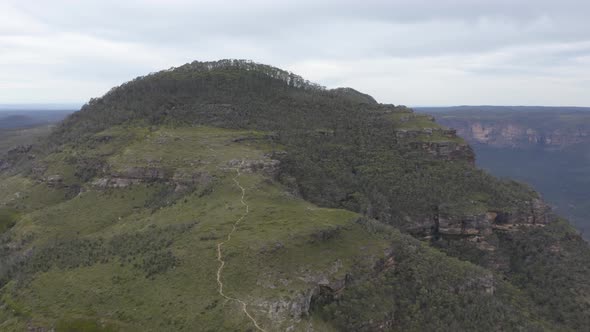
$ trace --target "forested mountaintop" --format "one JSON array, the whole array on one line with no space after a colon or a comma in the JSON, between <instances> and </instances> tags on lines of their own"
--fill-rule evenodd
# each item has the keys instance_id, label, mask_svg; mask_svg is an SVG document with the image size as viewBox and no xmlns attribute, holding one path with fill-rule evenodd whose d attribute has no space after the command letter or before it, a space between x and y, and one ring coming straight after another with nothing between
<instances>
[{"instance_id":1,"label":"forested mountaintop","mask_svg":"<svg viewBox=\"0 0 590 332\"><path fill-rule=\"evenodd\" d=\"M223 60L215 62L195 62L178 67L140 77L113 89L100 98L90 100L80 111L65 121L63 127L53 136L58 140L65 137L76 139L80 136L100 130L109 126L131 120L142 120L151 124L175 123L194 124L210 123L234 127L262 128L266 130L289 126L297 129L308 124L303 116L313 115L318 122L315 127L326 126L329 115L342 114L345 110L334 110L335 106L342 105L347 108L358 103L376 103L371 97L349 88L330 90L308 81L295 74L269 66L242 60ZM317 112L310 108L318 108L325 105L330 105L330 111Z\"/></svg>"},{"instance_id":2,"label":"forested mountaintop","mask_svg":"<svg viewBox=\"0 0 590 332\"><path fill-rule=\"evenodd\" d=\"M64 121L45 141L31 146L16 147L0 158L0 245L0 328L7 330L30 328L66 330L217 330L374 331L403 330L578 330L589 325L590 271L590 248L567 222L554 215L534 191L518 182L498 180L475 167L473 150L453 131L436 124L430 116L417 114L407 107L377 103L372 97L349 88L328 90L280 69L241 60L224 60L217 62L196 62L135 79L92 101Z\"/></svg>"}]
</instances>

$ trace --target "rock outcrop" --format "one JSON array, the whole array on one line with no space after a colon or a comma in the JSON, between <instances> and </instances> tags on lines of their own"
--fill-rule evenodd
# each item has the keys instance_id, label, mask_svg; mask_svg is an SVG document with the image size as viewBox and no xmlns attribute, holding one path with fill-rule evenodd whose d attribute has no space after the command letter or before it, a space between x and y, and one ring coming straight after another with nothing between
<instances>
[{"instance_id":1,"label":"rock outcrop","mask_svg":"<svg viewBox=\"0 0 590 332\"><path fill-rule=\"evenodd\" d=\"M0 172L5 171L10 169L22 159L26 159L29 160L34 159L34 155L30 153L32 149L33 145L21 145L14 147L7 151L5 155L0 155L1 159L0 160Z\"/></svg>"},{"instance_id":2,"label":"rock outcrop","mask_svg":"<svg viewBox=\"0 0 590 332\"><path fill-rule=\"evenodd\" d=\"M473 163L475 159L474 153L468 144L451 141L442 141L438 142L430 141L428 142L411 142L410 145L413 149L420 149L426 151L431 154L438 158L446 160L467 160Z\"/></svg>"},{"instance_id":3,"label":"rock outcrop","mask_svg":"<svg viewBox=\"0 0 590 332\"><path fill-rule=\"evenodd\" d=\"M277 175L279 170L280 161L273 159L266 159L247 160L249 159L242 160L234 159L229 161L226 168L234 168L238 169L242 172L251 173L261 173L268 176L273 177Z\"/></svg>"},{"instance_id":4,"label":"rock outcrop","mask_svg":"<svg viewBox=\"0 0 590 332\"><path fill-rule=\"evenodd\" d=\"M534 227L544 227L556 219L549 206L540 199L534 199L530 201L523 202L520 209L515 211L488 211L477 213L453 214L443 207L438 207L431 217L418 220L407 219L409 225L407 231L422 239L437 242L442 241L449 244L463 243L463 244L491 254L500 250L499 244L496 240L497 234L508 232L519 232ZM494 257L489 265L495 269L504 269L508 263L504 257Z\"/></svg>"},{"instance_id":5,"label":"rock outcrop","mask_svg":"<svg viewBox=\"0 0 590 332\"><path fill-rule=\"evenodd\" d=\"M460 159L474 162L475 158L473 151L468 144L458 138L455 130L443 128L421 128L419 129L396 129L395 134L399 142L408 146L413 150L421 150L426 151L439 159L450 160L456 160Z\"/></svg>"},{"instance_id":6,"label":"rock outcrop","mask_svg":"<svg viewBox=\"0 0 590 332\"><path fill-rule=\"evenodd\" d=\"M175 171L161 168L149 167L130 167L120 171L110 172L109 176L101 177L93 181L93 185L100 188L124 188L133 184L159 182L162 182L177 186L177 191L181 191L185 188L192 186L206 186L214 179L211 175L205 172L193 172L186 170L177 170Z\"/></svg>"},{"instance_id":7,"label":"rock outcrop","mask_svg":"<svg viewBox=\"0 0 590 332\"><path fill-rule=\"evenodd\" d=\"M554 217L549 206L539 199L535 199L529 202L525 202L522 209L514 212L492 211L476 214L460 216L456 216L440 213L434 217L436 223L436 233L443 235L463 235L467 236L476 235L489 235L495 230L502 230L509 231L518 229L519 226L543 226L553 221Z\"/></svg>"}]
</instances>

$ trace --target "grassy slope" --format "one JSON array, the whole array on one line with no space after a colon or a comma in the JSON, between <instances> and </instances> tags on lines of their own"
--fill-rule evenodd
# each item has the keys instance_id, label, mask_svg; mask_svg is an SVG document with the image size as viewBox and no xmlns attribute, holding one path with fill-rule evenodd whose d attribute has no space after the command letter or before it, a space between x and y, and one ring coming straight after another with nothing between
<instances>
[{"instance_id":1,"label":"grassy slope","mask_svg":"<svg viewBox=\"0 0 590 332\"><path fill-rule=\"evenodd\" d=\"M99 142L85 147L65 147L62 152L46 157L47 173L62 175L67 185L73 169L65 167L68 153L88 158L100 155L107 158L111 169L117 172L131 166L151 165L176 171L204 172L212 176L212 182L198 185L183 196L175 194L168 184L155 182L114 189L97 188L88 181L82 193L72 198L63 194L64 189L50 187L20 176L1 179L0 207L21 213L16 225L4 235L4 240L20 248L18 252L30 252L32 262L0 290L0 330L19 331L29 326L56 327L60 330L167 330L206 331L255 329L237 304L226 301L217 293L216 272L216 243L221 242L244 210L240 202L241 191L232 180L238 173L227 165L233 160L267 160L265 153L276 148L256 141L264 133L200 127L152 130L138 127L117 127L96 135ZM390 228L355 222L359 215L345 210L320 208L295 196L266 175L244 171L237 179L246 190L245 199L251 210L224 249L225 268L222 277L227 295L245 300L252 315L268 330L284 329L291 326L304 331L310 324L319 330L346 328L370 328L350 319L343 321L338 312L348 313L353 317L382 319L388 315L404 315L410 287L419 286L436 292L436 299L457 310L468 301L493 305L494 315L481 320L484 327L494 323L490 318L501 318L513 324L513 316L528 317L528 306L511 286L501 281L495 282L498 297L478 289L457 291L446 289L449 276L455 285L470 285L491 274L485 270L443 255ZM356 277L357 281L346 299L358 305L350 307L346 300L342 308L330 306L307 318L293 308L305 304L311 291L321 282L333 283L348 276ZM398 274L372 277L374 266L392 247L400 251L395 256L402 264ZM385 300L372 303L359 302L358 296L374 296L384 292ZM415 283L407 286L397 280L412 280L417 277L428 278L422 286ZM443 322L440 311L427 319L435 324ZM408 268L422 270L417 276L407 272ZM419 297L420 301L432 301L432 297ZM424 326L422 321L415 321L413 327ZM255 139L236 142L236 137ZM435 262L445 267L432 267ZM402 327L409 321L398 322Z\"/></svg>"},{"instance_id":2,"label":"grassy slope","mask_svg":"<svg viewBox=\"0 0 590 332\"><path fill-rule=\"evenodd\" d=\"M134 185L128 188L99 190L90 187L78 197L39 209L29 209L12 231L12 237L34 237L28 247L50 245L57 238L111 238L115 235L142 232L151 227L162 228L177 224L198 223L191 230L177 235L170 248L181 263L173 269L149 279L129 264L121 264L121 259L73 268L61 269L54 267L36 274L25 287L10 283L3 290L3 300L8 306L5 310L14 309L35 325L48 326L60 319L68 321L77 318L101 318L115 326L127 329L161 329L165 326L188 330L215 330L240 326L248 322L234 303L225 303L217 293L215 245L230 229L243 210L239 200L240 191L231 180L236 171L216 169L227 165L228 160L242 158L264 158L262 150L231 140L251 133L202 128L158 131L135 141L109 159L114 167L144 162L137 158L155 158L167 167L184 168L190 160L200 160L198 169L215 175L213 192L205 194L198 190L171 205L154 210L144 204L160 189L158 185ZM252 302L255 313L266 308L279 295L288 299L309 288L309 284L296 276L317 274L343 277L337 272L329 271L337 261L343 271L351 266L353 258L378 255L388 243L359 236L359 227L353 223L357 215L351 212L318 208L287 193L281 187L258 174L244 174L238 179L247 191L246 199L251 208L251 212L226 248L227 262L224 278L227 293ZM337 245L326 243L312 243L315 232L342 226ZM4 322L3 329L19 329L25 320L14 318ZM1 203L11 206L25 206L25 197L15 203L11 195L5 194ZM167 143L164 149L158 148L162 141L153 138L172 137L181 138ZM279 243L281 248L277 254L264 254L266 246L271 248ZM2 182L7 187L17 180L13 178ZM50 168L53 173L60 168Z\"/></svg>"}]
</instances>

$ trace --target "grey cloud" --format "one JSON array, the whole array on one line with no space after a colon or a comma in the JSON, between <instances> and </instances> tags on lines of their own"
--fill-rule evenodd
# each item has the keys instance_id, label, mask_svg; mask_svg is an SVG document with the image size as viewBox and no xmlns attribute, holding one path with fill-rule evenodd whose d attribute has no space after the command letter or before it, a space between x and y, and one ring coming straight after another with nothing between
<instances>
[{"instance_id":1,"label":"grey cloud","mask_svg":"<svg viewBox=\"0 0 590 332\"><path fill-rule=\"evenodd\" d=\"M178 41L187 41L222 35L244 36L255 35L259 38L272 38L285 32L292 32L309 27L319 30L330 29L331 24L359 26L359 22L376 22L396 25L437 22L464 22L467 27L479 27L483 20L491 20L501 25L512 25L529 35L536 31L527 31L529 27L544 18L556 23L554 28L541 31L545 37L588 37L585 13L590 12L590 4L583 1L543 1L493 0L381 1L244 1L237 2L223 1L194 2L188 1L103 1L99 2L59 1L40 3L13 4L46 25L67 30L79 30L109 38L163 43Z\"/></svg>"},{"instance_id":2,"label":"grey cloud","mask_svg":"<svg viewBox=\"0 0 590 332\"><path fill-rule=\"evenodd\" d=\"M34 98L87 99L105 92L109 87L144 73L195 60L210 60L218 58L247 58L288 68L328 86L351 85L377 95L381 100L405 104L465 103L509 96L519 103L518 98L533 100L537 95L548 103L561 103L562 96L576 99L571 103L590 104L590 97L578 94L579 89L570 82L583 82L590 53L590 25L585 16L590 10L590 1L514 0L472 0L310 1L189 1L177 0L121 1L83 1L57 0L49 2L28 2L7 0L0 7L6 16L0 23L0 74L0 102ZM503 86L510 86L529 79L536 82L519 95L505 92ZM540 93L544 87L556 92L554 98ZM407 89L429 87L433 91L416 93ZM64 86L84 82L81 89ZM63 85L43 86L57 79ZM444 87L453 81L457 86L454 90ZM568 78L568 84L560 86L558 80ZM32 79L22 79L23 73Z\"/></svg>"}]
</instances>

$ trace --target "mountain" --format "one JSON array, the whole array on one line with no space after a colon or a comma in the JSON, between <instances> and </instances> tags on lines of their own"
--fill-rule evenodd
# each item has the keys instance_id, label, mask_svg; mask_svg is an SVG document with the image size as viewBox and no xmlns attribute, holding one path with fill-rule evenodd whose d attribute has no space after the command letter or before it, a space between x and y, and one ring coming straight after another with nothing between
<instances>
[{"instance_id":1,"label":"mountain","mask_svg":"<svg viewBox=\"0 0 590 332\"><path fill-rule=\"evenodd\" d=\"M588 239L590 227L590 192L587 188L590 184L590 151L587 146L590 142L590 112L581 108L530 108L518 109L508 108L480 109L474 107L470 109L459 108L449 111L445 109L437 111L437 118L443 124L457 129L459 135L467 139L478 155L478 165L499 176L514 178L532 184L549 201L556 211L572 220Z\"/></svg>"},{"instance_id":2,"label":"mountain","mask_svg":"<svg viewBox=\"0 0 590 332\"><path fill-rule=\"evenodd\" d=\"M0 158L0 178L0 330L148 330L209 331L232 330L267 331L510 330L580 330L589 325L590 247L566 221L553 214L535 191L517 182L500 180L475 167L475 156L469 145L450 130L404 106L380 104L370 96L349 88L330 90L278 68L242 60L223 60L215 62L195 62L135 79L90 102L62 122L45 140L32 146L16 147Z\"/></svg>"}]
</instances>

